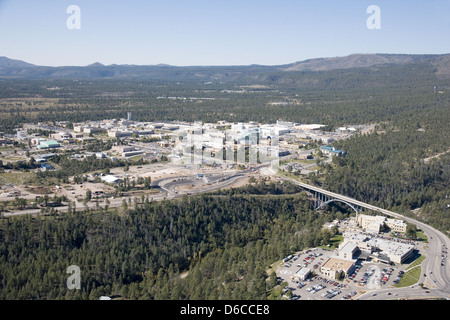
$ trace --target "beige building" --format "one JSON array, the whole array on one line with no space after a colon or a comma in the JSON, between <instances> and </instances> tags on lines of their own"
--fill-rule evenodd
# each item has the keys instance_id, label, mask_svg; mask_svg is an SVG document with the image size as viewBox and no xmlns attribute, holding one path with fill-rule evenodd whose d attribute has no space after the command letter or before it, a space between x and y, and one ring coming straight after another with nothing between
<instances>
[{"instance_id":1,"label":"beige building","mask_svg":"<svg viewBox=\"0 0 450 320\"><path fill-rule=\"evenodd\" d=\"M360 227L364 229L368 232L373 232L378 233L383 230L385 226L391 229L392 231L397 232L405 233L407 225L404 221L400 220L377 215L378 216L373 216L361 214L358 214L356 218L356 222Z\"/></svg>"},{"instance_id":2,"label":"beige building","mask_svg":"<svg viewBox=\"0 0 450 320\"><path fill-rule=\"evenodd\" d=\"M332 256L322 265L321 270L324 276L333 279L338 279L340 275L347 276L354 270L355 260L350 259L346 259L336 256Z\"/></svg>"},{"instance_id":3,"label":"beige building","mask_svg":"<svg viewBox=\"0 0 450 320\"><path fill-rule=\"evenodd\" d=\"M143 150L130 146L125 146L122 145L118 146L112 146L110 150L111 150L111 152L119 154L123 157L127 157L137 155L143 154L146 152Z\"/></svg>"},{"instance_id":4,"label":"beige building","mask_svg":"<svg viewBox=\"0 0 450 320\"><path fill-rule=\"evenodd\" d=\"M404 221L396 219L388 218L387 218L385 222L387 226L391 229L391 231L403 233L406 233L407 224Z\"/></svg>"},{"instance_id":5,"label":"beige building","mask_svg":"<svg viewBox=\"0 0 450 320\"><path fill-rule=\"evenodd\" d=\"M84 127L83 132L89 134L91 134L101 132L106 132L106 129L100 127L96 127L86 126L88 127Z\"/></svg>"},{"instance_id":6,"label":"beige building","mask_svg":"<svg viewBox=\"0 0 450 320\"><path fill-rule=\"evenodd\" d=\"M60 132L52 134L51 133L50 137L57 140L65 140L73 138L71 137L73 136L69 133L63 132Z\"/></svg>"},{"instance_id":7,"label":"beige building","mask_svg":"<svg viewBox=\"0 0 450 320\"><path fill-rule=\"evenodd\" d=\"M132 136L133 134L133 132L131 131L122 131L114 130L110 130L106 133L108 133L108 137L111 137L116 138L121 137Z\"/></svg>"}]
</instances>

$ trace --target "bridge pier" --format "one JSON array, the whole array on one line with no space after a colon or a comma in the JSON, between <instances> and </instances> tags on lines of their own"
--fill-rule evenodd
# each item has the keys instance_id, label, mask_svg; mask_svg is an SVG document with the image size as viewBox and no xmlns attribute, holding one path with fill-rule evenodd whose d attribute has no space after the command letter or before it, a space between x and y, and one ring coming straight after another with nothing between
<instances>
[{"instance_id":1,"label":"bridge pier","mask_svg":"<svg viewBox=\"0 0 450 320\"><path fill-rule=\"evenodd\" d=\"M356 213L357 214L363 210L360 206L354 205L348 202L338 198L330 197L327 195L317 191L313 191L314 201L314 209L317 210L321 209L323 207L328 204L332 202L341 202L345 204L355 211Z\"/></svg>"}]
</instances>

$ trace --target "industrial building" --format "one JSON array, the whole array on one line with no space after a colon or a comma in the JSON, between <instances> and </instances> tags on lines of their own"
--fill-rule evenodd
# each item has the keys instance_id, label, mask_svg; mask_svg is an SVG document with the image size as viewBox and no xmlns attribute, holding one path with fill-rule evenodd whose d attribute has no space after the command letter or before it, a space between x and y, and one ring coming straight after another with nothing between
<instances>
[{"instance_id":1,"label":"industrial building","mask_svg":"<svg viewBox=\"0 0 450 320\"><path fill-rule=\"evenodd\" d=\"M60 147L60 143L56 141L52 140L43 141L41 140L37 146L40 149L56 148Z\"/></svg>"},{"instance_id":2,"label":"industrial building","mask_svg":"<svg viewBox=\"0 0 450 320\"><path fill-rule=\"evenodd\" d=\"M328 146L321 146L320 149L324 154L330 155L334 155L339 156L339 157L344 156L345 152L334 147Z\"/></svg>"}]
</instances>

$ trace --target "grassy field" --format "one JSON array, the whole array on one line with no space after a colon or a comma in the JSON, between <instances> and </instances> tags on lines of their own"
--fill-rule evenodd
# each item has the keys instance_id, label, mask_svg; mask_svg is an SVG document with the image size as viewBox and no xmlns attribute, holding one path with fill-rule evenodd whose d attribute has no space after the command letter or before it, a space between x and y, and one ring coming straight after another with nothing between
<instances>
[{"instance_id":1,"label":"grassy field","mask_svg":"<svg viewBox=\"0 0 450 320\"><path fill-rule=\"evenodd\" d=\"M425 258L425 256L421 255L415 260L415 261L411 263L409 267L405 270L405 273L399 283L393 286L400 288L401 287L406 287L414 284L417 283L420 277L421 271L421 266L420 266L422 262Z\"/></svg>"},{"instance_id":2,"label":"grassy field","mask_svg":"<svg viewBox=\"0 0 450 320\"><path fill-rule=\"evenodd\" d=\"M0 185L4 185L8 184L19 185L27 184L35 180L36 176L36 174L32 172L18 172L10 171L12 172L8 172L0 173Z\"/></svg>"},{"instance_id":3,"label":"grassy field","mask_svg":"<svg viewBox=\"0 0 450 320\"><path fill-rule=\"evenodd\" d=\"M344 240L343 235L337 235L330 239L330 246L325 245L320 247L321 248L328 250L333 250L339 247L339 244Z\"/></svg>"},{"instance_id":4,"label":"grassy field","mask_svg":"<svg viewBox=\"0 0 450 320\"><path fill-rule=\"evenodd\" d=\"M417 239L420 241L425 242L423 243L428 243L428 238L424 232L422 230L418 230L416 236L417 234Z\"/></svg>"}]
</instances>

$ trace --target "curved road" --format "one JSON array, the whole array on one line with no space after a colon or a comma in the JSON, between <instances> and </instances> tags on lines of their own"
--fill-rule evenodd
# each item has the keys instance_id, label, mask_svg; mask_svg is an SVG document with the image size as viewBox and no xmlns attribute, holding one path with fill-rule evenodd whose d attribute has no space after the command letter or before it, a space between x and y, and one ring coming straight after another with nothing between
<instances>
[{"instance_id":1,"label":"curved road","mask_svg":"<svg viewBox=\"0 0 450 320\"><path fill-rule=\"evenodd\" d=\"M183 184L192 183L187 180L183 181L178 179L196 179L191 175L186 176L178 176L159 179L152 182L152 186L160 188L168 194L162 193L154 195L150 195L149 198L155 201L166 199L173 199L182 197L185 192L176 193L169 188L178 184ZM224 180L216 182L212 182L208 185L203 186L195 190L188 192L191 194L197 194L211 192L220 188L226 188L237 182L241 179L246 177L246 173L250 172L250 170L245 170L223 177ZM39 215L42 209L26 209L10 212L4 212L1 214L5 217L19 215ZM115 199L110 199L109 207L112 208L122 206L122 201L128 197L120 197ZM87 207L94 210L98 204L95 202L90 202L85 205L76 204L76 210L83 210ZM66 206L62 206L53 208L58 211L66 211L68 207ZM100 206L104 206L103 202Z\"/></svg>"},{"instance_id":2,"label":"curved road","mask_svg":"<svg viewBox=\"0 0 450 320\"><path fill-rule=\"evenodd\" d=\"M179 194L187 193L194 194L209 192L213 191L217 189L227 187L234 183L238 180L245 177L246 172L238 172L225 176L221 176L213 181L210 182L204 186L188 192L183 192ZM190 185L198 181L191 175L188 176L180 176L167 178L163 178L156 181L151 185L160 187L163 190L171 194L178 194L172 190L174 188L183 185Z\"/></svg>"}]
</instances>

